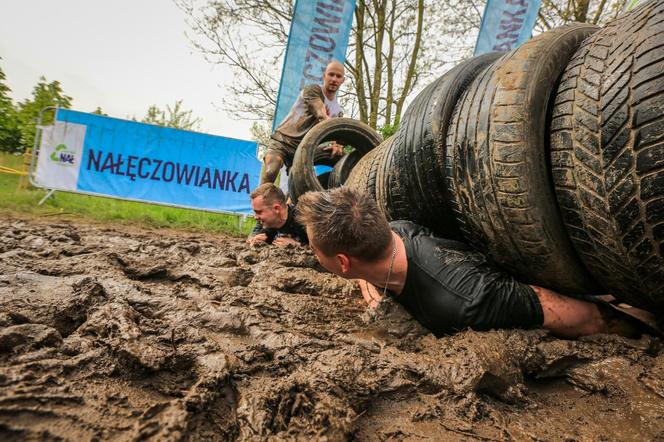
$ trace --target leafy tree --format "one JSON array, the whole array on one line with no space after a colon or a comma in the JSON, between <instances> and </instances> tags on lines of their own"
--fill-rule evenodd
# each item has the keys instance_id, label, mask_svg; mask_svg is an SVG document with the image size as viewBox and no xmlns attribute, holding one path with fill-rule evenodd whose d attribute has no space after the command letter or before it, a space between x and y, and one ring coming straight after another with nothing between
<instances>
[{"instance_id":1,"label":"leafy tree","mask_svg":"<svg viewBox=\"0 0 664 442\"><path fill-rule=\"evenodd\" d=\"M0 67L0 151L12 152L19 150L20 140L20 131L17 124L16 110L9 94L11 90L5 83L6 76Z\"/></svg>"},{"instance_id":2,"label":"leafy tree","mask_svg":"<svg viewBox=\"0 0 664 442\"><path fill-rule=\"evenodd\" d=\"M345 62L348 79L338 95L348 114L358 117L374 127L398 123L407 97L433 75L440 72L446 60L437 49L440 38L439 22L444 20L445 9L438 6L436 0L419 0L404 2L393 0L358 0L352 34L349 40L349 54ZM274 111L281 68L295 0L173 0L185 13L192 32L190 38L197 49L202 52L208 61L230 67L234 74L234 82L227 86L228 95L222 104L226 111L239 118L270 121Z\"/></svg>"},{"instance_id":3,"label":"leafy tree","mask_svg":"<svg viewBox=\"0 0 664 442\"><path fill-rule=\"evenodd\" d=\"M42 76L37 84L33 89L31 98L25 100L18 105L18 110L17 114L21 137L20 143L22 151L33 145L38 120L41 110L50 106L63 108L67 109L71 108L72 98L64 94L61 85L59 81L47 82L46 78ZM53 123L55 112L51 110L44 112L43 116L42 125L48 125Z\"/></svg>"},{"instance_id":4,"label":"leafy tree","mask_svg":"<svg viewBox=\"0 0 664 442\"><path fill-rule=\"evenodd\" d=\"M348 79L338 94L349 116L357 117L374 127L397 126L409 98L428 83L459 61L472 55L486 0L357 0L353 26L346 63ZM225 87L229 93L222 103L225 110L239 118L258 120L270 124L276 103L278 84L295 0L173 0L186 15L191 31L189 39L209 62L229 67L234 73L234 81ZM626 0L543 0L534 34L575 20L601 24L614 17L622 10Z\"/></svg>"},{"instance_id":5,"label":"leafy tree","mask_svg":"<svg viewBox=\"0 0 664 442\"><path fill-rule=\"evenodd\" d=\"M109 115L105 113L100 106L97 106L95 110L90 113L103 116L107 116Z\"/></svg>"},{"instance_id":6,"label":"leafy tree","mask_svg":"<svg viewBox=\"0 0 664 442\"><path fill-rule=\"evenodd\" d=\"M387 124L383 126L382 126L377 129L378 131L382 136L384 140L390 137L396 133L398 129L398 125L393 125Z\"/></svg>"},{"instance_id":7,"label":"leafy tree","mask_svg":"<svg viewBox=\"0 0 664 442\"><path fill-rule=\"evenodd\" d=\"M201 120L200 118L193 118L193 110L184 110L182 107L182 100L177 100L172 107L167 105L165 111L154 105L150 106L147 111L146 115L142 120L143 123L153 124L165 127L169 127L186 130L197 130L200 124Z\"/></svg>"}]
</instances>

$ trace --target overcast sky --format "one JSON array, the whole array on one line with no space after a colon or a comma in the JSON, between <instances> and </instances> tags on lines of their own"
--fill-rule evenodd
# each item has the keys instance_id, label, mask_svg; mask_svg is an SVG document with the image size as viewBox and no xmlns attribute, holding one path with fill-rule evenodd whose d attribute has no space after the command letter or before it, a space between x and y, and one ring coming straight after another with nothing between
<instances>
[{"instance_id":1,"label":"overcast sky","mask_svg":"<svg viewBox=\"0 0 664 442\"><path fill-rule=\"evenodd\" d=\"M48 81L59 80L65 93L73 98L73 109L90 113L99 105L110 116L121 118L135 116L140 119L151 104L164 108L182 98L184 108L193 110L193 115L203 119L199 131L248 140L251 122L234 120L217 108L224 93L224 84L231 81L229 73L218 66L209 65L192 47L184 33L187 29L183 13L169 0L117 0L111 1L89 0L1 0L0 5L0 65L5 74L15 102L29 97L40 76L44 75Z\"/></svg>"}]
</instances>

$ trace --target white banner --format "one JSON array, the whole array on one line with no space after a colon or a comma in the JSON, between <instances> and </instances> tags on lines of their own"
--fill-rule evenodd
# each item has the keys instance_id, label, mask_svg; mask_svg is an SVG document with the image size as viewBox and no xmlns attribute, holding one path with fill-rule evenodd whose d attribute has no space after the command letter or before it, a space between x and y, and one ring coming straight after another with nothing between
<instances>
[{"instance_id":1,"label":"white banner","mask_svg":"<svg viewBox=\"0 0 664 442\"><path fill-rule=\"evenodd\" d=\"M43 128L41 141L40 152L34 177L36 184L45 188L70 191L76 191L86 131L86 125L56 121L53 125Z\"/></svg>"}]
</instances>

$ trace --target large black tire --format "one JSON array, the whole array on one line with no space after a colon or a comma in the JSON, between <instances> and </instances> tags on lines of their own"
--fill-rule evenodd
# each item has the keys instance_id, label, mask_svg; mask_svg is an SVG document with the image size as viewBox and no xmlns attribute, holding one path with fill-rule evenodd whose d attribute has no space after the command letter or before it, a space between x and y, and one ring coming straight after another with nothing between
<instances>
[{"instance_id":1,"label":"large black tire","mask_svg":"<svg viewBox=\"0 0 664 442\"><path fill-rule=\"evenodd\" d=\"M328 182L328 189L341 186L345 183L349 175L358 162L365 154L359 150L354 150L344 155L334 166L330 174L330 178Z\"/></svg>"},{"instance_id":2,"label":"large black tire","mask_svg":"<svg viewBox=\"0 0 664 442\"><path fill-rule=\"evenodd\" d=\"M467 87L484 67L496 60L503 53L489 53L464 61L443 75L420 92L406 111L395 136L391 169L392 183L389 188L391 205L389 209L391 219L408 219L426 226L447 238L461 239L462 236L456 224L456 219L449 205L450 192L446 189L445 146L447 130L456 102Z\"/></svg>"},{"instance_id":3,"label":"large black tire","mask_svg":"<svg viewBox=\"0 0 664 442\"><path fill-rule=\"evenodd\" d=\"M381 135L369 126L359 121L348 118L335 118L323 121L312 128L305 136L298 147L295 154L289 177L289 193L294 204L300 196L308 191L317 191L324 190L316 178L315 172L313 167L314 157L319 145L327 141L335 141L340 144L349 145L365 154L382 142Z\"/></svg>"},{"instance_id":4,"label":"large black tire","mask_svg":"<svg viewBox=\"0 0 664 442\"><path fill-rule=\"evenodd\" d=\"M386 146L393 141L393 137L390 137L359 160L357 164L352 170L348 178L344 184L353 189L368 193L374 199L376 199L376 178L378 165L386 149Z\"/></svg>"},{"instance_id":5,"label":"large black tire","mask_svg":"<svg viewBox=\"0 0 664 442\"><path fill-rule=\"evenodd\" d=\"M470 243L491 256L493 260L512 272L522 281L555 289L564 293L588 293L597 290L598 286L580 261L565 231L554 193L548 162L548 112L558 80L567 63L584 39L597 30L596 26L572 24L541 34L498 60L476 78L457 105L448 133L447 149L450 186L454 193L453 207L460 219L460 227Z\"/></svg>"},{"instance_id":6,"label":"large black tire","mask_svg":"<svg viewBox=\"0 0 664 442\"><path fill-rule=\"evenodd\" d=\"M551 159L556 192L567 230L582 260L600 283L616 297L628 303L648 309L664 311L664 75L664 0L648 2L609 24L585 43L567 67L557 91L551 130Z\"/></svg>"}]
</instances>

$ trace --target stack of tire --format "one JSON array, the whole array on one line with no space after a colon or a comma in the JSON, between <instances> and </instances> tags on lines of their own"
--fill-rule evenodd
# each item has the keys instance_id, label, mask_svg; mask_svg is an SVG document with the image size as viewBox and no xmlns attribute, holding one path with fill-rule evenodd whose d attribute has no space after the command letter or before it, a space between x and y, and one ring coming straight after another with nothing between
<instances>
[{"instance_id":1,"label":"stack of tire","mask_svg":"<svg viewBox=\"0 0 664 442\"><path fill-rule=\"evenodd\" d=\"M656 311L664 311L664 31L664 0L651 0L600 29L586 24L570 24L537 36L510 53L482 55L463 62L424 89L409 106L395 135L358 161L346 184L370 192L389 219L408 219L431 228L441 236L465 240L525 282L553 288L568 294L610 293L628 303Z\"/></svg>"}]
</instances>

